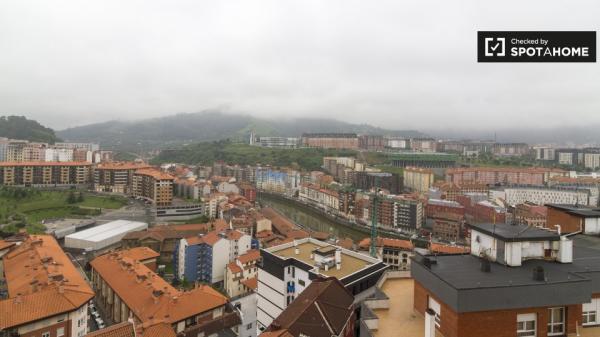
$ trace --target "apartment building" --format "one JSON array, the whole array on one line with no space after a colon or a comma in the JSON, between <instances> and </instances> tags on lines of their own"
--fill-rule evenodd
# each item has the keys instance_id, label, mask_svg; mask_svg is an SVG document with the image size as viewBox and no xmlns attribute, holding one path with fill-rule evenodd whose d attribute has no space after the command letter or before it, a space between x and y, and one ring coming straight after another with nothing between
<instances>
[{"instance_id":1,"label":"apartment building","mask_svg":"<svg viewBox=\"0 0 600 337\"><path fill-rule=\"evenodd\" d=\"M406 167L403 172L403 180L404 186L412 191L420 193L424 193L428 192L430 187L434 184L434 173L431 169L414 167Z\"/></svg>"},{"instance_id":2,"label":"apartment building","mask_svg":"<svg viewBox=\"0 0 600 337\"><path fill-rule=\"evenodd\" d=\"M547 216L546 227L555 230L559 230L564 233L571 233L580 231L585 234L592 235L596 235L600 234L600 208L581 205L563 204L546 204L547 210Z\"/></svg>"},{"instance_id":3,"label":"apartment building","mask_svg":"<svg viewBox=\"0 0 600 337\"><path fill-rule=\"evenodd\" d=\"M63 186L86 185L91 182L91 175L92 167L90 163L72 162L0 162L0 185L19 186Z\"/></svg>"},{"instance_id":4,"label":"apartment building","mask_svg":"<svg viewBox=\"0 0 600 337\"><path fill-rule=\"evenodd\" d=\"M355 336L357 325L353 296L348 292L340 281L333 277L323 279L316 279L298 297L292 304L285 309L261 335L261 337L299 337L303 336L320 337L344 337Z\"/></svg>"},{"instance_id":5,"label":"apartment building","mask_svg":"<svg viewBox=\"0 0 600 337\"><path fill-rule=\"evenodd\" d=\"M293 194L299 190L301 181L301 177L299 172L294 170L277 170L267 167L260 167L256 169L256 174L255 178L256 182L256 188L261 191L285 194Z\"/></svg>"},{"instance_id":6,"label":"apartment building","mask_svg":"<svg viewBox=\"0 0 600 337\"><path fill-rule=\"evenodd\" d=\"M527 202L543 205L547 203L566 204L597 205L598 200L592 197L589 189L574 187L573 188L556 186L552 187L547 187L541 186L537 187L529 186L513 186L490 189L489 196L491 200L498 199L502 199L509 205L515 205Z\"/></svg>"},{"instance_id":7,"label":"apartment building","mask_svg":"<svg viewBox=\"0 0 600 337\"><path fill-rule=\"evenodd\" d=\"M163 225L151 227L146 230L131 232L126 234L121 240L121 248L128 249L138 247L147 247L159 253L161 261L167 263L172 263L178 243L181 239L207 233L214 230L225 230L229 225L221 219L217 219L208 223L198 224L181 224Z\"/></svg>"},{"instance_id":8,"label":"apartment building","mask_svg":"<svg viewBox=\"0 0 600 337\"><path fill-rule=\"evenodd\" d=\"M395 173L362 171L360 172L355 172L353 186L359 189L366 191L376 188L387 190L392 194L397 194L402 193L403 187L403 177Z\"/></svg>"},{"instance_id":9,"label":"apartment building","mask_svg":"<svg viewBox=\"0 0 600 337\"><path fill-rule=\"evenodd\" d=\"M535 151L535 158L536 160L545 161L555 161L556 159L556 149L552 147L544 146L537 146L532 149Z\"/></svg>"},{"instance_id":10,"label":"apartment building","mask_svg":"<svg viewBox=\"0 0 600 337\"><path fill-rule=\"evenodd\" d=\"M380 226L397 229L407 232L413 233L418 231L425 222L425 207L422 201L409 195L389 195L378 198L377 206L377 224ZM363 205L369 208L363 210L363 221L370 223L371 219L371 211L373 207L371 198L368 203Z\"/></svg>"},{"instance_id":11,"label":"apartment building","mask_svg":"<svg viewBox=\"0 0 600 337\"><path fill-rule=\"evenodd\" d=\"M157 206L168 206L172 204L174 187L174 177L157 169L151 168L137 169L133 174L132 195L136 197L141 197L150 201Z\"/></svg>"},{"instance_id":12,"label":"apartment building","mask_svg":"<svg viewBox=\"0 0 600 337\"><path fill-rule=\"evenodd\" d=\"M258 305L257 322L260 333L268 328L271 324L316 279L320 277L333 277L340 281L344 286L354 297L354 304L359 303L376 292L377 282L388 266L379 260L366 255L352 251L311 238L306 238L260 250L263 263L258 270ZM360 319L359 312L356 319Z\"/></svg>"},{"instance_id":13,"label":"apartment building","mask_svg":"<svg viewBox=\"0 0 600 337\"><path fill-rule=\"evenodd\" d=\"M369 151L382 151L387 143L382 135L359 135L358 138L358 144L359 148Z\"/></svg>"},{"instance_id":14,"label":"apartment building","mask_svg":"<svg viewBox=\"0 0 600 337\"><path fill-rule=\"evenodd\" d=\"M319 186L310 184L302 184L298 196L300 200L304 202L313 204L314 206L322 208L327 211L332 212L337 212L339 209L339 193L335 191L324 188L320 188Z\"/></svg>"},{"instance_id":15,"label":"apartment building","mask_svg":"<svg viewBox=\"0 0 600 337\"><path fill-rule=\"evenodd\" d=\"M386 264L390 266L390 270L399 270L403 271L410 270L410 266L411 258L414 254L414 246L412 242L408 240L395 239L378 237L376 242L377 256L379 258ZM358 243L358 249L365 252L370 253L371 238L365 238Z\"/></svg>"},{"instance_id":16,"label":"apartment building","mask_svg":"<svg viewBox=\"0 0 600 337\"><path fill-rule=\"evenodd\" d=\"M471 167L469 168L451 168L446 171L446 181L458 184L468 182L472 182L488 185L532 185L541 186L547 183L550 178L557 176L567 176L567 171L557 169L536 167L532 168L504 167Z\"/></svg>"},{"instance_id":17,"label":"apartment building","mask_svg":"<svg viewBox=\"0 0 600 337\"><path fill-rule=\"evenodd\" d=\"M87 332L87 309L88 303L94 296L94 292L68 257L64 253L55 239L49 235L30 235L21 244L13 246L2 258L3 272L0 276L0 283L5 283L9 298L0 299L0 336L20 336L43 337L51 336L72 337L83 337Z\"/></svg>"},{"instance_id":18,"label":"apartment building","mask_svg":"<svg viewBox=\"0 0 600 337\"><path fill-rule=\"evenodd\" d=\"M494 143L491 147L491 151L493 155L498 156L522 156L528 154L530 150L528 144L524 143Z\"/></svg>"},{"instance_id":19,"label":"apartment building","mask_svg":"<svg viewBox=\"0 0 600 337\"><path fill-rule=\"evenodd\" d=\"M242 314L242 322L239 337L255 337L257 334L256 322L257 312L257 296L256 292L257 288L258 266L260 259L260 254L259 250L253 249L239 256L233 261L228 264L225 270L225 290L230 298L232 306L238 309Z\"/></svg>"},{"instance_id":20,"label":"apartment building","mask_svg":"<svg viewBox=\"0 0 600 337\"><path fill-rule=\"evenodd\" d=\"M515 205L514 210L514 222L518 224L523 224L531 226L537 226L546 227L547 215L547 207L539 205L529 202L524 203Z\"/></svg>"},{"instance_id":21,"label":"apartment building","mask_svg":"<svg viewBox=\"0 0 600 337\"><path fill-rule=\"evenodd\" d=\"M294 137L284 137L270 136L266 137L262 136L257 139L256 143L250 145L255 145L263 147L274 148L292 149L299 147L300 143L300 138Z\"/></svg>"},{"instance_id":22,"label":"apartment building","mask_svg":"<svg viewBox=\"0 0 600 337\"><path fill-rule=\"evenodd\" d=\"M65 142L56 142L54 145L55 148L60 149L81 149L92 152L100 151L100 148L99 144L93 143L87 143Z\"/></svg>"},{"instance_id":23,"label":"apartment building","mask_svg":"<svg viewBox=\"0 0 600 337\"><path fill-rule=\"evenodd\" d=\"M524 225L498 224L471 225L471 253L465 254L436 256L432 255L416 255L412 260L411 274L414 279L413 308L420 315L425 317L425 331L429 332L428 336L441 335L445 337L495 336L597 336L600 332L596 326L599 322L600 275L595 270L600 269L600 252L597 238L581 235L570 237L562 236L557 232Z\"/></svg>"},{"instance_id":24,"label":"apartment building","mask_svg":"<svg viewBox=\"0 0 600 337\"><path fill-rule=\"evenodd\" d=\"M181 239L176 247L174 260L175 272L176 277L180 280L185 280L190 282L199 281L206 282L212 284L223 284L225 271L227 264L231 262L251 249L251 236L236 230L228 229L219 231L212 231L204 235L193 236Z\"/></svg>"},{"instance_id":25,"label":"apartment building","mask_svg":"<svg viewBox=\"0 0 600 337\"><path fill-rule=\"evenodd\" d=\"M411 150L418 152L436 152L437 150L437 142L435 139L431 138L411 138L410 141L409 145Z\"/></svg>"},{"instance_id":26,"label":"apartment building","mask_svg":"<svg viewBox=\"0 0 600 337\"><path fill-rule=\"evenodd\" d=\"M353 133L304 133L301 139L302 145L308 147L324 148L341 149L350 149L357 150L359 146L358 136Z\"/></svg>"},{"instance_id":27,"label":"apartment building","mask_svg":"<svg viewBox=\"0 0 600 337\"><path fill-rule=\"evenodd\" d=\"M107 162L96 165L94 172L94 189L98 192L104 192L121 193L131 195L133 192L133 176L135 171L139 169L151 168L152 167L144 163L128 162Z\"/></svg>"},{"instance_id":28,"label":"apartment building","mask_svg":"<svg viewBox=\"0 0 600 337\"><path fill-rule=\"evenodd\" d=\"M459 184L455 183L438 181L440 182L436 182L429 192L430 197L436 196L432 198L438 199L442 199L452 201L456 201L457 196L464 195L470 193L483 193L488 194L489 188L486 184L477 183L473 182L464 182Z\"/></svg>"},{"instance_id":29,"label":"apartment building","mask_svg":"<svg viewBox=\"0 0 600 337\"><path fill-rule=\"evenodd\" d=\"M179 336L191 336L210 335L214 333L237 334L241 320L236 311L229 305L227 297L207 285L199 285L190 290L185 291L176 289L151 270L143 263L128 255L127 251L119 251L110 253L97 257L90 262L91 268L91 283L97 294L96 302L109 317L110 321L117 323L125 322L131 319L135 324L151 325L157 322L164 322Z\"/></svg>"}]
</instances>

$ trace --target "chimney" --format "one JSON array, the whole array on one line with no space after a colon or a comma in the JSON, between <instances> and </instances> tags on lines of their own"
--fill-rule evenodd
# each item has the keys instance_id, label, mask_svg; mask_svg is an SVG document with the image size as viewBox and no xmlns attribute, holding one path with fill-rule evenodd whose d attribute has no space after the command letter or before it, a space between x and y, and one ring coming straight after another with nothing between
<instances>
[{"instance_id":1,"label":"chimney","mask_svg":"<svg viewBox=\"0 0 600 337\"><path fill-rule=\"evenodd\" d=\"M299 250L297 241L295 239L293 242L295 255L299 255L300 254L300 250Z\"/></svg>"},{"instance_id":2,"label":"chimney","mask_svg":"<svg viewBox=\"0 0 600 337\"><path fill-rule=\"evenodd\" d=\"M327 264L325 264L325 271L328 271L329 269L329 265Z\"/></svg>"},{"instance_id":3,"label":"chimney","mask_svg":"<svg viewBox=\"0 0 600 337\"><path fill-rule=\"evenodd\" d=\"M19 304L23 302L22 296L21 293L17 293L17 295L14 299L14 303L17 304Z\"/></svg>"},{"instance_id":4,"label":"chimney","mask_svg":"<svg viewBox=\"0 0 600 337\"><path fill-rule=\"evenodd\" d=\"M31 288L32 293L34 293L38 291L38 280L34 279L30 282Z\"/></svg>"},{"instance_id":5,"label":"chimney","mask_svg":"<svg viewBox=\"0 0 600 337\"><path fill-rule=\"evenodd\" d=\"M482 258L481 261L481 271L484 272L488 273L491 272L491 264L489 260L485 258Z\"/></svg>"},{"instance_id":6,"label":"chimney","mask_svg":"<svg viewBox=\"0 0 600 337\"><path fill-rule=\"evenodd\" d=\"M341 249L339 248L337 248L335 252L335 257L336 269L339 270L341 269Z\"/></svg>"},{"instance_id":7,"label":"chimney","mask_svg":"<svg viewBox=\"0 0 600 337\"><path fill-rule=\"evenodd\" d=\"M435 337L435 311L430 308L428 308L425 312L425 337Z\"/></svg>"},{"instance_id":8,"label":"chimney","mask_svg":"<svg viewBox=\"0 0 600 337\"><path fill-rule=\"evenodd\" d=\"M542 281L542 282L546 280L544 268L541 266L536 266L533 270L533 279L536 281Z\"/></svg>"}]
</instances>

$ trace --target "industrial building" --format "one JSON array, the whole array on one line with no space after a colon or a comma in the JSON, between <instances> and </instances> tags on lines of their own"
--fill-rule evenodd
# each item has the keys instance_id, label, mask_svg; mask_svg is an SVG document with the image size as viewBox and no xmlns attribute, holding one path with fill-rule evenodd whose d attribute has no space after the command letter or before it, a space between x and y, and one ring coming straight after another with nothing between
<instances>
[{"instance_id":1,"label":"industrial building","mask_svg":"<svg viewBox=\"0 0 600 337\"><path fill-rule=\"evenodd\" d=\"M68 235L65 238L65 247L80 249L84 249L99 250L120 242L120 241L127 233L137 231L148 229L148 223L123 220L117 220L102 225Z\"/></svg>"}]
</instances>

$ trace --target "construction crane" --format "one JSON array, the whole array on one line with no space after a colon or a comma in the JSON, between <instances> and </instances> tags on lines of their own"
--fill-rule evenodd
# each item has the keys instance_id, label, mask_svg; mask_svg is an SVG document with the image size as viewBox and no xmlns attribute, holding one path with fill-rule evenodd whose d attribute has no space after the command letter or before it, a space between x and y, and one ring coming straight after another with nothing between
<instances>
[{"instance_id":1,"label":"construction crane","mask_svg":"<svg viewBox=\"0 0 600 337\"><path fill-rule=\"evenodd\" d=\"M377 217L379 197L380 188L379 187L379 179L377 176L375 179L375 192L372 198L371 217L371 227L370 250L370 255L375 258L377 258L377 229L378 217Z\"/></svg>"}]
</instances>

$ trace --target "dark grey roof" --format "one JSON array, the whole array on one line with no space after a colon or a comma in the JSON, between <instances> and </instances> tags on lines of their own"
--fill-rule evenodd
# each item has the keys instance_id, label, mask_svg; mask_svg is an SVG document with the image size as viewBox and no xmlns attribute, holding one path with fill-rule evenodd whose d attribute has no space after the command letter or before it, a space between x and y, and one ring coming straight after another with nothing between
<instances>
[{"instance_id":1,"label":"dark grey roof","mask_svg":"<svg viewBox=\"0 0 600 337\"><path fill-rule=\"evenodd\" d=\"M492 236L504 241L531 241L535 240L552 241L560 240L560 236L557 232L552 232L548 230L526 225L518 224L505 224L503 223L499 224L485 223L483 224L469 224L470 227L475 230Z\"/></svg>"},{"instance_id":2,"label":"dark grey roof","mask_svg":"<svg viewBox=\"0 0 600 337\"><path fill-rule=\"evenodd\" d=\"M583 205L556 204L546 204L545 206L566 212L570 214L586 217L600 217L600 208L595 207L591 207Z\"/></svg>"},{"instance_id":3,"label":"dark grey roof","mask_svg":"<svg viewBox=\"0 0 600 337\"><path fill-rule=\"evenodd\" d=\"M481 259L473 255L415 256L411 268L412 277L457 312L468 312L575 304L589 302L593 293L600 293L600 238L581 235L575 235L574 240L574 263L563 263L541 260L527 260L519 267L512 267L491 263L491 272L483 272L480 267ZM533 268L543 266L546 277L545 281L536 281L533 277ZM426 257L436 261L428 269L423 262Z\"/></svg>"}]
</instances>

